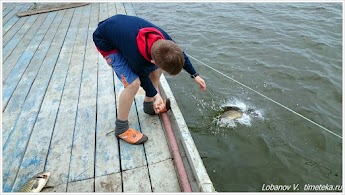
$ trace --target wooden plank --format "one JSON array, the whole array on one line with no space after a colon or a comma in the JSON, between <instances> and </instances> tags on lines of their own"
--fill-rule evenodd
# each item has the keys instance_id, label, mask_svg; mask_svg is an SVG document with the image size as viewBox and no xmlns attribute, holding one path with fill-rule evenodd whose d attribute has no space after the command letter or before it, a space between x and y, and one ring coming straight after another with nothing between
<instances>
[{"instance_id":1,"label":"wooden plank","mask_svg":"<svg viewBox=\"0 0 345 195\"><path fill-rule=\"evenodd\" d=\"M32 30L36 32L38 28L39 29L35 37L31 41L29 45L25 50L25 51L18 61L11 73L11 77L3 83L3 88L2 92L3 96L2 102L3 110L3 128L2 135L3 141L2 146L4 145L14 125L20 111L24 103L24 101L39 70L41 66L46 53L50 45L49 41L41 45L39 45L43 39L52 21L55 14L54 14L49 17L43 16L37 20L37 24L35 23L32 27L37 29ZM50 33L45 39L46 40L53 38ZM3 71L5 72L7 67L3 67ZM39 50L41 52L35 52ZM41 23L45 20L43 24Z\"/></svg>"},{"instance_id":2,"label":"wooden plank","mask_svg":"<svg viewBox=\"0 0 345 195\"><path fill-rule=\"evenodd\" d=\"M44 170L45 163L49 148L51 138L53 130L56 117L57 110L59 105L59 101L57 101L57 93L54 93L54 87L50 82L46 93L31 136L22 162L20 167L16 181L14 186L20 186L28 179L28 175L31 173L37 172L37 170ZM63 44L64 38L67 32L68 28L73 12L73 10L68 10L65 14L65 9L64 11L59 12L57 18L63 19L58 29L58 31L53 41L50 49L47 56L51 59L55 59L50 63L56 64L60 50ZM55 20L54 23L58 25L59 20ZM14 187L15 191L19 188ZM55 77L50 80L54 81ZM57 68L53 71L55 72Z\"/></svg>"},{"instance_id":3,"label":"wooden plank","mask_svg":"<svg viewBox=\"0 0 345 195\"><path fill-rule=\"evenodd\" d=\"M108 18L108 14L107 5L106 3L100 3L100 10L99 17L99 21L102 21Z\"/></svg>"},{"instance_id":4,"label":"wooden plank","mask_svg":"<svg viewBox=\"0 0 345 195\"><path fill-rule=\"evenodd\" d=\"M24 17L26 18L21 18L13 25L11 29L4 34L3 33L2 41L2 45L3 47L8 44L8 43L13 37L20 29L25 23L29 18L30 17ZM3 61L5 60L4 58Z\"/></svg>"},{"instance_id":5,"label":"wooden plank","mask_svg":"<svg viewBox=\"0 0 345 195\"><path fill-rule=\"evenodd\" d=\"M108 7L108 16L110 17L116 14L117 12L116 8L116 4L114 3L107 3Z\"/></svg>"},{"instance_id":6,"label":"wooden plank","mask_svg":"<svg viewBox=\"0 0 345 195\"><path fill-rule=\"evenodd\" d=\"M142 166L144 167L139 167L134 169L128 170L123 172L123 191L126 193L139 193L152 192L149 176L148 169L146 166Z\"/></svg>"},{"instance_id":7,"label":"wooden plank","mask_svg":"<svg viewBox=\"0 0 345 195\"><path fill-rule=\"evenodd\" d=\"M75 121L76 107L78 99L80 80L80 65L81 58L78 49L78 45L73 46L76 38L84 38L77 32L80 25L80 19L83 11L84 11L83 7L76 8L63 46L57 66L60 67L62 72L56 72L56 79L53 85L56 86L57 93L62 93L62 95L57 97L60 103L56 120L53 134L48 155L45 169L50 171L53 173L48 181L48 185L54 186L67 183L69 171L69 167L72 143Z\"/></svg>"},{"instance_id":8,"label":"wooden plank","mask_svg":"<svg viewBox=\"0 0 345 195\"><path fill-rule=\"evenodd\" d=\"M38 30L42 31L47 29L40 29L41 26L44 19L47 14L41 14L37 19L35 23L30 27L29 31L25 34L23 38L18 44L16 48L11 53L7 59L3 59L3 82L8 76L8 75L17 62L21 62L19 60L22 55L24 55L24 51L30 43ZM3 41L4 45L7 43L14 34L14 32L22 26L23 21L25 21L30 17L20 18L19 20L15 25L4 37ZM35 40L34 44L39 44L39 40ZM24 60L26 61L30 61L30 58L26 59ZM31 51L34 49L32 49L27 48Z\"/></svg>"},{"instance_id":9,"label":"wooden plank","mask_svg":"<svg viewBox=\"0 0 345 195\"><path fill-rule=\"evenodd\" d=\"M152 164L149 165L149 171L152 184L152 188L153 192L181 192L181 189L179 185L178 176L177 176L173 162L171 159L169 159L158 163Z\"/></svg>"},{"instance_id":10,"label":"wooden plank","mask_svg":"<svg viewBox=\"0 0 345 195\"><path fill-rule=\"evenodd\" d=\"M120 139L120 152L121 166L123 171L126 170L132 169L146 165L147 165L143 144L139 145L132 145ZM130 127L135 129L140 132L140 128L138 120L137 113L135 105L135 102L133 102L129 113L129 119L128 117L129 125ZM123 85L121 81L116 77L115 82L115 88L116 100L117 106L119 103L119 97L123 89Z\"/></svg>"},{"instance_id":11,"label":"wooden plank","mask_svg":"<svg viewBox=\"0 0 345 195\"><path fill-rule=\"evenodd\" d=\"M142 130L145 134L149 136L149 141L145 144L145 148L147 157L149 164L149 171L152 184L152 188L153 192L179 192L181 191L175 169L173 163L171 159L168 159L171 157L169 149L163 129L162 125L159 120L158 116L149 116L142 112L142 106L145 95L145 92L140 90L136 97L136 101L138 109L139 117ZM128 15L132 15L136 16L132 3L124 3L124 6ZM157 150L156 148L161 149L163 150ZM162 171L164 173L162 176Z\"/></svg>"},{"instance_id":12,"label":"wooden plank","mask_svg":"<svg viewBox=\"0 0 345 195\"><path fill-rule=\"evenodd\" d=\"M126 14L126 11L124 6L123 3L117 2L116 5L116 9L118 14Z\"/></svg>"},{"instance_id":13,"label":"wooden plank","mask_svg":"<svg viewBox=\"0 0 345 195\"><path fill-rule=\"evenodd\" d=\"M2 18L3 18L11 11L14 9L14 6L7 6L4 4L3 3L3 7ZM4 23L3 24L4 26Z\"/></svg>"},{"instance_id":14,"label":"wooden plank","mask_svg":"<svg viewBox=\"0 0 345 195\"><path fill-rule=\"evenodd\" d=\"M4 24L3 22L3 27L2 31L3 29L2 33L3 31L3 36L8 32L19 19L19 17L15 16L14 16L8 20L9 21ZM22 10L26 10L27 8L28 7L24 6L20 9L20 11Z\"/></svg>"},{"instance_id":15,"label":"wooden plank","mask_svg":"<svg viewBox=\"0 0 345 195\"><path fill-rule=\"evenodd\" d=\"M90 5L91 9L90 20L90 22L88 30L87 49L88 48L92 49L92 51L97 51L95 45L93 41L93 33L98 25L99 21L99 12L100 8L99 3L91 3ZM96 63L89 67L95 68L97 63ZM93 53L98 57L98 52Z\"/></svg>"},{"instance_id":16,"label":"wooden plank","mask_svg":"<svg viewBox=\"0 0 345 195\"><path fill-rule=\"evenodd\" d=\"M27 16L31 15L44 13L56 11L66 9L74 8L87 5L90 3L68 3L68 4L56 6L57 7L45 8L33 10L31 10L19 12L16 15L19 17Z\"/></svg>"},{"instance_id":17,"label":"wooden plank","mask_svg":"<svg viewBox=\"0 0 345 195\"><path fill-rule=\"evenodd\" d=\"M67 191L67 183L59 185L52 187L54 188L45 188L41 191L42 193L59 192L66 193Z\"/></svg>"},{"instance_id":18,"label":"wooden plank","mask_svg":"<svg viewBox=\"0 0 345 195\"><path fill-rule=\"evenodd\" d=\"M107 175L95 178L95 192L122 192L122 180L121 173L114 173L116 174Z\"/></svg>"},{"instance_id":19,"label":"wooden plank","mask_svg":"<svg viewBox=\"0 0 345 195\"><path fill-rule=\"evenodd\" d=\"M144 134L148 136L149 140L144 144L148 164L156 163L167 160L167 159L171 158L169 147L166 138L160 119L158 115L151 116L143 112L143 104L145 96L145 92L141 87L135 98L136 104L138 110L138 114L140 125L141 130Z\"/></svg>"},{"instance_id":20,"label":"wooden plank","mask_svg":"<svg viewBox=\"0 0 345 195\"><path fill-rule=\"evenodd\" d=\"M52 58L46 58L43 62L42 67L39 72L26 99L15 126L13 130L3 148L4 176L6 183L2 186L6 191L12 188L14 182L20 165L22 161L28 142L32 132L33 127L36 121L39 110L47 87L50 79L50 75L51 75L54 68L56 59ZM47 41L51 42L55 35L58 30L59 25L64 15L60 14L52 23L56 22L57 25L53 25L51 29L49 27ZM57 51L51 51L50 49L50 53L54 53ZM61 42L64 40L56 40Z\"/></svg>"},{"instance_id":21,"label":"wooden plank","mask_svg":"<svg viewBox=\"0 0 345 195\"><path fill-rule=\"evenodd\" d=\"M25 36L23 41L20 42L16 48L11 54L9 58L4 62L2 67L3 73L3 84L5 89L6 82L11 86L11 84L15 86L32 59L35 54L47 31L55 15L44 15L40 16L32 26L28 32ZM9 97L5 95L10 95L13 91L13 87L12 85L12 89L7 89L9 94L5 94L3 101L3 111L6 106ZM6 79L11 72L11 78Z\"/></svg>"},{"instance_id":22,"label":"wooden plank","mask_svg":"<svg viewBox=\"0 0 345 195\"><path fill-rule=\"evenodd\" d=\"M129 144L122 140L120 140L120 152L121 166L122 170L127 170L146 165L147 163L145 156L144 148L142 144L140 145L133 145ZM140 128L135 105L135 104L134 100L133 103L129 113L129 126L139 131L140 131ZM119 104L118 100L121 92L124 88L122 83L117 77L114 72L114 76L115 86L116 102L117 106ZM108 16L111 16L115 14L112 9L108 9ZM113 4L108 4L108 8L110 6L116 6Z\"/></svg>"},{"instance_id":23,"label":"wooden plank","mask_svg":"<svg viewBox=\"0 0 345 195\"><path fill-rule=\"evenodd\" d=\"M3 60L6 60L11 53L16 47L20 41L21 41L23 37L27 32L29 29L31 27L38 17L37 15L35 16L29 17L27 21L25 23L16 33L12 38L3 48Z\"/></svg>"},{"instance_id":24,"label":"wooden plank","mask_svg":"<svg viewBox=\"0 0 345 195\"><path fill-rule=\"evenodd\" d=\"M113 134L107 136L106 134L110 131L115 129L116 111L116 104L114 90L113 70L107 64L105 60L100 54L96 54L98 55L98 80L97 103L97 119L96 142L96 152L95 175L97 177L107 175L112 173L116 173L120 172L120 163L118 146L118 141ZM108 17L107 4L101 3L99 6L99 22L105 19Z\"/></svg>"},{"instance_id":25,"label":"wooden plank","mask_svg":"<svg viewBox=\"0 0 345 195\"><path fill-rule=\"evenodd\" d=\"M52 28L47 34L47 30L48 30L56 14L55 13L47 16L46 20L44 22L41 27L42 27L36 35L32 40L29 47L25 51L16 65L12 70L9 77L3 83L2 93L3 95L2 104L4 112L3 123L3 132L2 136L4 145L14 125L20 111L24 103L24 101L38 72L47 53L51 42L58 27ZM41 17L44 19L45 15Z\"/></svg>"},{"instance_id":26,"label":"wooden plank","mask_svg":"<svg viewBox=\"0 0 345 195\"><path fill-rule=\"evenodd\" d=\"M78 66L82 67L81 83L75 128L70 166L69 181L70 182L87 179L94 176L94 161L95 153L94 155L95 145L96 104L97 82L97 72L95 71L96 63L98 57L95 49L88 47L85 52L85 56L81 56L81 61ZM86 48L86 38L92 36L92 34L88 34L89 30L89 25L91 13L91 6L87 6L83 12L82 21L82 25L79 29L79 32L84 34L85 39L79 39L76 43L79 47Z\"/></svg>"},{"instance_id":27,"label":"wooden plank","mask_svg":"<svg viewBox=\"0 0 345 195\"><path fill-rule=\"evenodd\" d=\"M94 178L89 179L85 180L84 180L72 182L68 183L67 190L68 194L70 192L76 192L80 193L85 192L94 192Z\"/></svg>"},{"instance_id":28,"label":"wooden plank","mask_svg":"<svg viewBox=\"0 0 345 195\"><path fill-rule=\"evenodd\" d=\"M24 5L17 5L19 6L14 6L14 8L5 16L3 16L2 21L2 25L5 25L11 18L15 16L16 13L20 10L24 8Z\"/></svg>"},{"instance_id":29,"label":"wooden plank","mask_svg":"<svg viewBox=\"0 0 345 195\"><path fill-rule=\"evenodd\" d=\"M137 16L137 15L134 8L132 3L130 2L126 2L128 3L124 3L124 5L127 15Z\"/></svg>"}]
</instances>

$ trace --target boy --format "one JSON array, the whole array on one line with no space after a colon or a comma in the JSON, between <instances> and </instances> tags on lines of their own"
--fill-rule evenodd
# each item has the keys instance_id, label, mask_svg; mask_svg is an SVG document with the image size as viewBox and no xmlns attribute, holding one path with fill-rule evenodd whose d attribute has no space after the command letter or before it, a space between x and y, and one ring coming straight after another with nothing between
<instances>
[{"instance_id":1,"label":"boy","mask_svg":"<svg viewBox=\"0 0 345 195\"><path fill-rule=\"evenodd\" d=\"M144 112L151 115L165 112L170 109L170 104L169 100L163 100L161 96L157 92L159 80L162 70L166 71L169 75L176 75L184 68L200 86L201 90L206 90L206 85L204 81L195 70L185 53L178 47L167 33L155 25L139 17L117 14L99 23L97 28L93 34L93 40L98 50L106 60L109 66L113 68L118 78L122 81L124 88L119 97L118 114L116 121L115 136L131 144L141 144L147 141L147 136L128 126L128 117L131 106L135 96L140 86L145 90L146 94L143 104Z\"/></svg>"}]
</instances>

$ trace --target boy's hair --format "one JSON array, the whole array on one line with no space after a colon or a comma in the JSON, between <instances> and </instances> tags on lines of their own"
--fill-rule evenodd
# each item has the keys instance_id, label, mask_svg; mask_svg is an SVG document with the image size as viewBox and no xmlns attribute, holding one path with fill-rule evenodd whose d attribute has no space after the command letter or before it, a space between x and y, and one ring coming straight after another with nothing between
<instances>
[{"instance_id":1,"label":"boy's hair","mask_svg":"<svg viewBox=\"0 0 345 195\"><path fill-rule=\"evenodd\" d=\"M158 40L152 45L151 52L152 59L154 60L156 65L165 71L172 75L175 75L179 73L182 69L184 65L185 61L182 49L176 45L173 41L169 40L164 40L160 39L162 40Z\"/></svg>"}]
</instances>

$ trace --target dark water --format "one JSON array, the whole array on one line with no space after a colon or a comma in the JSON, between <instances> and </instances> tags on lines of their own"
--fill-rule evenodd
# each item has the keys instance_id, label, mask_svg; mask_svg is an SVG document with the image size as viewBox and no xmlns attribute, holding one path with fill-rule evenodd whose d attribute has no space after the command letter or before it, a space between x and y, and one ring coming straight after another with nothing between
<instances>
[{"instance_id":1,"label":"dark water","mask_svg":"<svg viewBox=\"0 0 345 195\"><path fill-rule=\"evenodd\" d=\"M138 15L153 22L166 30L181 47L190 55L230 77L261 93L324 127L320 127L212 70L199 62L192 60L194 66L207 83L207 92L201 92L196 84L185 72L173 77L166 76L176 98L201 155L204 163L217 191L263 191L263 185L288 185L299 184L299 191L304 191L305 184L342 185L342 139L328 132L329 130L342 137L342 3L160 3L133 3ZM231 104L246 108L254 108L261 114L259 118L250 117L226 126L215 122L219 108L226 104Z\"/></svg>"}]
</instances>

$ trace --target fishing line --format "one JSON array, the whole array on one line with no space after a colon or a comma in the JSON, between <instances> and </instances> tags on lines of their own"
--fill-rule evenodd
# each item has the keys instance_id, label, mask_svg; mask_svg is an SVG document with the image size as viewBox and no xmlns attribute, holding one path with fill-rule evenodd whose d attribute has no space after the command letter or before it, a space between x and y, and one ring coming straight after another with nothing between
<instances>
[{"instance_id":1,"label":"fishing line","mask_svg":"<svg viewBox=\"0 0 345 195\"><path fill-rule=\"evenodd\" d=\"M342 139L342 136L339 135L326 128L319 124L304 116L278 102L272 99L257 91L236 80L221 72L203 62L190 55L186 53L187 55L193 59L209 68L218 73L231 80L248 89L263 97L280 106L295 114L312 123L325 130L325 131L330 133Z\"/></svg>"}]
</instances>

